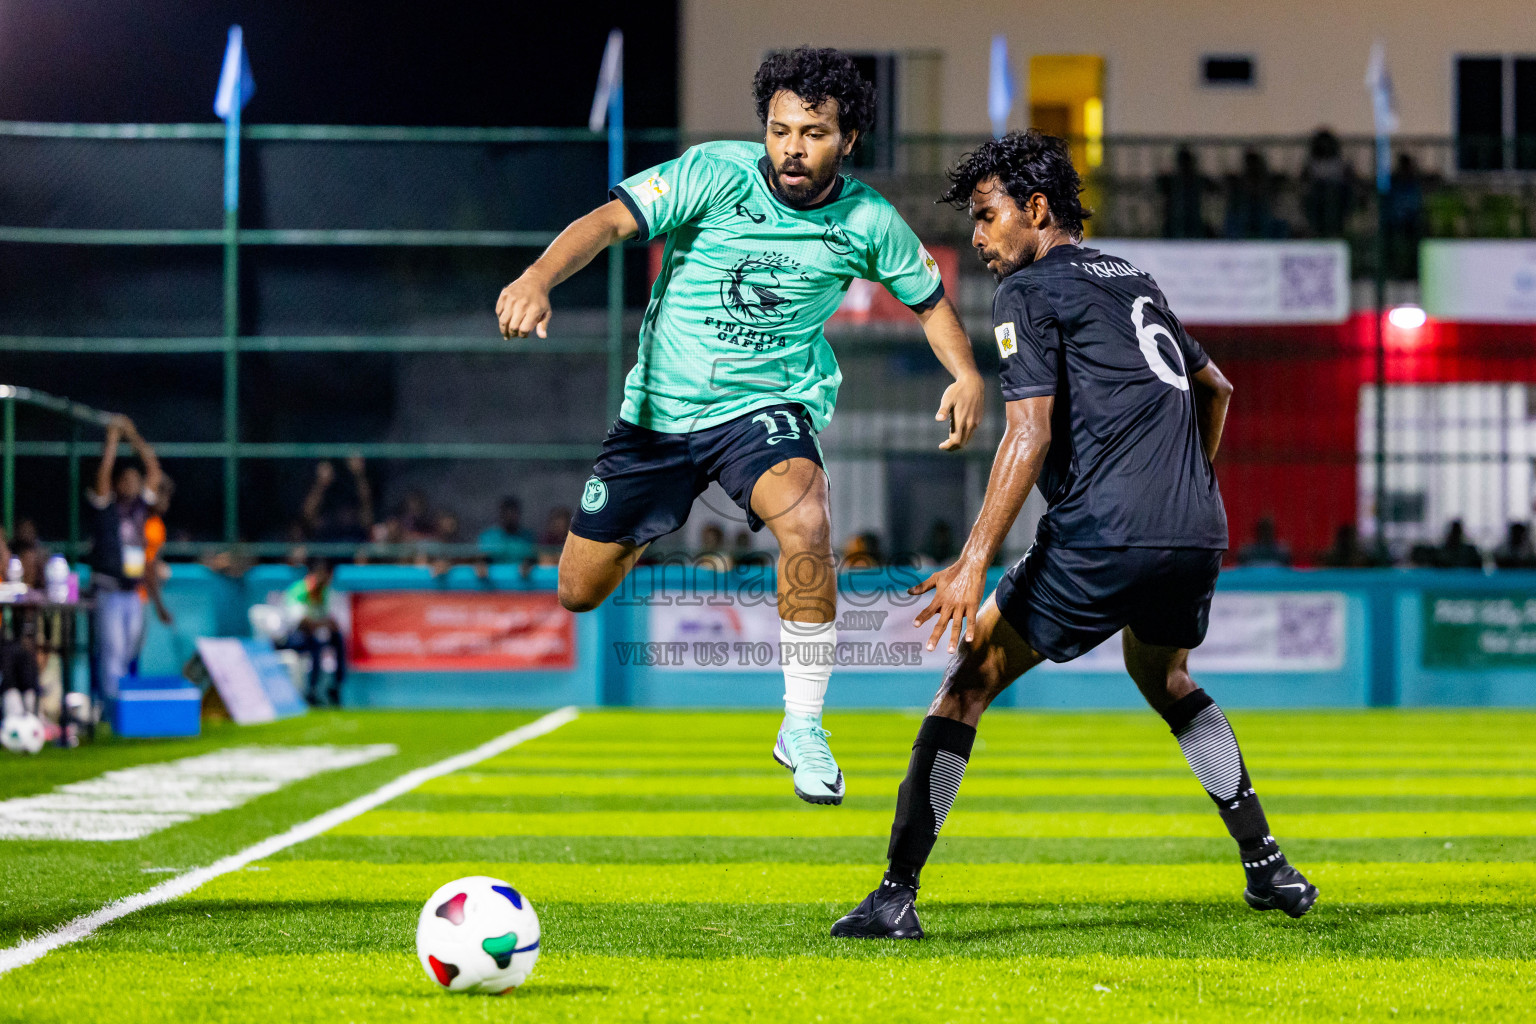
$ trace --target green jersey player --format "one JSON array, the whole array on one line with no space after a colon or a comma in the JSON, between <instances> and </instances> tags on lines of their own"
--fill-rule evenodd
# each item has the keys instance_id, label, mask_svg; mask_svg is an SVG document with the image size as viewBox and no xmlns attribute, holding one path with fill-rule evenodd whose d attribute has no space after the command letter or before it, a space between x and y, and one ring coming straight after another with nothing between
<instances>
[{"instance_id":1,"label":"green jersey player","mask_svg":"<svg viewBox=\"0 0 1536 1024\"><path fill-rule=\"evenodd\" d=\"M962 325L944 290L936 265L892 206L867 185L841 174L841 164L874 121L874 92L845 53L803 48L769 57L754 77L754 93L766 143L706 143L617 184L610 202L571 224L497 300L497 313L504 337L545 336L550 314L549 291L618 240L667 237L665 256L641 328L638 362L627 378L622 412L608 433L566 540L559 564L559 600L571 611L591 611L613 592L650 542L681 527L697 495L716 480L740 507L753 531L766 525L779 544L778 598L786 711L773 756L794 773L794 791L810 803L840 804L844 781L827 743L820 716L835 651L836 581L825 475L816 435L831 417L842 374L822 330L855 277L878 281L915 312L936 355L955 380L943 394L936 419L949 422L945 451L964 446L981 418L984 388Z\"/></svg>"}]
</instances>

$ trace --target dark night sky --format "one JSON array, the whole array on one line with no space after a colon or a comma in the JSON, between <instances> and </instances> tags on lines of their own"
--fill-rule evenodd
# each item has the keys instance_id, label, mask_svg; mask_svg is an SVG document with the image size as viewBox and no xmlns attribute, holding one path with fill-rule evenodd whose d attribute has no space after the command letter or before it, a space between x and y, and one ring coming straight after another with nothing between
<instances>
[{"instance_id":1,"label":"dark night sky","mask_svg":"<svg viewBox=\"0 0 1536 1024\"><path fill-rule=\"evenodd\" d=\"M637 128L676 125L676 2L550 4L300 0L0 0L0 119L105 122L215 121L211 107L229 24L242 24L258 89L246 115L248 121L274 123L461 125L578 125L586 122L605 36L612 26L626 30L626 121ZM561 8L579 14L573 21L556 21L549 12Z\"/></svg>"}]
</instances>

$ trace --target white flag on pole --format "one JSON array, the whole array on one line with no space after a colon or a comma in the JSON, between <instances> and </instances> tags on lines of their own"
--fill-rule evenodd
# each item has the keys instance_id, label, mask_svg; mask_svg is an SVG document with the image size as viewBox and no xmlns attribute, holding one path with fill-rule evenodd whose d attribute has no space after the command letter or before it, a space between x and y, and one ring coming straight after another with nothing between
<instances>
[{"instance_id":1,"label":"white flag on pole","mask_svg":"<svg viewBox=\"0 0 1536 1024\"><path fill-rule=\"evenodd\" d=\"M621 30L615 29L609 33L603 55L599 77L589 117L589 129L595 132L602 131L605 126L611 100L622 79L623 49L623 35Z\"/></svg>"},{"instance_id":2,"label":"white flag on pole","mask_svg":"<svg viewBox=\"0 0 1536 1024\"><path fill-rule=\"evenodd\" d=\"M1379 40L1372 45L1364 82L1371 93L1375 133L1379 136L1386 136L1395 133L1399 126L1399 119L1395 104L1395 96L1391 77L1386 65L1384 44Z\"/></svg>"}]
</instances>

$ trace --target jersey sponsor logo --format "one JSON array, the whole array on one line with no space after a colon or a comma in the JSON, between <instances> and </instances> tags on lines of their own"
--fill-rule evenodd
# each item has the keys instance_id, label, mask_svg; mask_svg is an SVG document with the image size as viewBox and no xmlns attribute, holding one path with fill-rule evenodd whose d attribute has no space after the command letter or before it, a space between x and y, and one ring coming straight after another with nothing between
<instances>
[{"instance_id":1,"label":"jersey sponsor logo","mask_svg":"<svg viewBox=\"0 0 1536 1024\"><path fill-rule=\"evenodd\" d=\"M581 507L584 512L595 513L605 507L608 501L608 488L604 481L594 476L586 482L581 501Z\"/></svg>"},{"instance_id":2,"label":"jersey sponsor logo","mask_svg":"<svg viewBox=\"0 0 1536 1024\"><path fill-rule=\"evenodd\" d=\"M919 255L927 272L936 280L940 280L940 273L937 262L926 249L925 247L919 246Z\"/></svg>"},{"instance_id":3,"label":"jersey sponsor logo","mask_svg":"<svg viewBox=\"0 0 1536 1024\"><path fill-rule=\"evenodd\" d=\"M761 224L765 222L768 217L764 214L755 214L742 203L736 203L734 209L735 216L746 218L755 224Z\"/></svg>"},{"instance_id":4,"label":"jersey sponsor logo","mask_svg":"<svg viewBox=\"0 0 1536 1024\"><path fill-rule=\"evenodd\" d=\"M825 219L826 231L821 235L821 240L832 253L839 255L850 255L854 252L855 246L843 226L830 217Z\"/></svg>"},{"instance_id":5,"label":"jersey sponsor logo","mask_svg":"<svg viewBox=\"0 0 1536 1024\"><path fill-rule=\"evenodd\" d=\"M637 198L642 205L648 206L664 196L670 191L670 187L660 175L652 175L634 189Z\"/></svg>"},{"instance_id":6,"label":"jersey sponsor logo","mask_svg":"<svg viewBox=\"0 0 1536 1024\"><path fill-rule=\"evenodd\" d=\"M1146 322L1145 309L1153 301L1148 295L1134 299L1131 309L1131 321L1137 337L1139 348L1149 367L1159 380L1181 391L1189 391L1188 377L1170 367L1159 349L1157 339L1160 334L1173 347L1179 370L1184 370L1182 350L1167 328L1160 324Z\"/></svg>"},{"instance_id":7,"label":"jersey sponsor logo","mask_svg":"<svg viewBox=\"0 0 1536 1024\"><path fill-rule=\"evenodd\" d=\"M1015 324L1010 321L996 326L994 332L1001 359L1005 359L1017 353L1017 340Z\"/></svg>"},{"instance_id":8,"label":"jersey sponsor logo","mask_svg":"<svg viewBox=\"0 0 1536 1024\"><path fill-rule=\"evenodd\" d=\"M801 265L787 256L777 253L763 253L745 256L734 265L720 285L721 308L736 322L750 326L778 325L787 322L792 316L792 301L780 291L788 279L799 273Z\"/></svg>"}]
</instances>

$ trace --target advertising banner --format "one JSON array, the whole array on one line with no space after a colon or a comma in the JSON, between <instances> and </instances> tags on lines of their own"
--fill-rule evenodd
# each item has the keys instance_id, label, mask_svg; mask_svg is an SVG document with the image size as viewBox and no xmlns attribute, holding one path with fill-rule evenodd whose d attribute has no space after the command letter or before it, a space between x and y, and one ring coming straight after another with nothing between
<instances>
[{"instance_id":1,"label":"advertising banner","mask_svg":"<svg viewBox=\"0 0 1536 1024\"><path fill-rule=\"evenodd\" d=\"M1536 240L1428 240L1421 243L1420 273L1423 307L1434 318L1463 322L1536 323Z\"/></svg>"},{"instance_id":2,"label":"advertising banner","mask_svg":"<svg viewBox=\"0 0 1536 1024\"><path fill-rule=\"evenodd\" d=\"M1207 641L1190 656L1191 669L1206 672L1335 672L1343 666L1346 650L1345 596L1339 592L1222 592L1214 598ZM780 671L778 613L772 597L750 603L734 602L727 594L689 604L674 603L672 594L662 593L648 609L650 640L615 645L620 662L674 670ZM913 599L899 593L844 598L839 601L837 671L911 671L932 673L936 679L948 661L948 633L934 653L923 649L932 628L914 629L911 621L930 598ZM1042 666L1046 671L1123 672L1120 641L1113 638L1072 663Z\"/></svg>"},{"instance_id":3,"label":"advertising banner","mask_svg":"<svg viewBox=\"0 0 1536 1024\"><path fill-rule=\"evenodd\" d=\"M294 687L287 670L269 640L222 637L201 637L196 640L196 655L232 720L238 724L256 724L304 714L307 706Z\"/></svg>"},{"instance_id":4,"label":"advertising banner","mask_svg":"<svg viewBox=\"0 0 1536 1024\"><path fill-rule=\"evenodd\" d=\"M573 614L562 608L553 592L516 593L403 591L399 592L355 592L350 595L351 610L350 657L355 670L399 671L569 669L575 666L575 627Z\"/></svg>"},{"instance_id":5,"label":"advertising banner","mask_svg":"<svg viewBox=\"0 0 1536 1024\"><path fill-rule=\"evenodd\" d=\"M1212 603L1207 640L1189 655L1191 672L1241 672L1288 673L1337 671L1343 667L1346 650L1345 594L1339 592L1217 592ZM1123 671L1121 644L1113 638L1077 660L1055 668L1062 670L1094 672Z\"/></svg>"},{"instance_id":6,"label":"advertising banner","mask_svg":"<svg viewBox=\"0 0 1536 1024\"><path fill-rule=\"evenodd\" d=\"M1520 669L1536 668L1536 599L1528 591L1464 594L1428 591L1422 597L1423 630L1422 660L1424 668L1482 669L1497 668Z\"/></svg>"},{"instance_id":7,"label":"advertising banner","mask_svg":"<svg viewBox=\"0 0 1536 1024\"><path fill-rule=\"evenodd\" d=\"M1335 324L1345 322L1350 312L1349 253L1343 241L1220 241L1088 238L1083 244L1124 260L1153 277L1165 295L1174 314L1186 325L1301 324Z\"/></svg>"}]
</instances>

